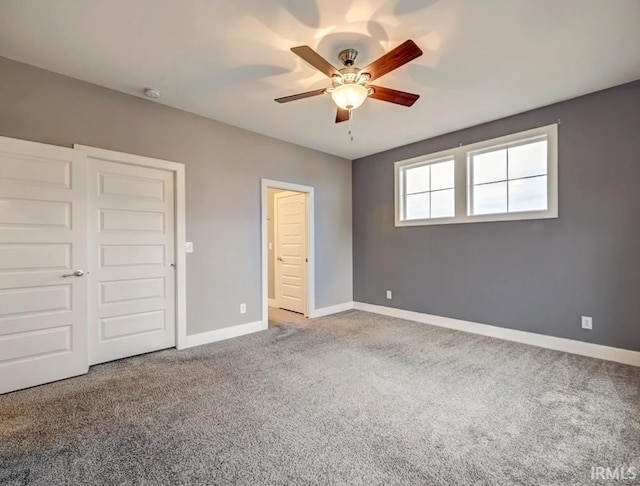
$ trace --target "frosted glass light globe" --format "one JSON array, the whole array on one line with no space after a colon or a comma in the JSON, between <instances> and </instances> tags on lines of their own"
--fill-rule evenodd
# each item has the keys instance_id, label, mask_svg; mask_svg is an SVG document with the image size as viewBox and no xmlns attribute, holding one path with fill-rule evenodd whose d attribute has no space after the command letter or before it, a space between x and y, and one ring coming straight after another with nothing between
<instances>
[{"instance_id":1,"label":"frosted glass light globe","mask_svg":"<svg viewBox=\"0 0 640 486\"><path fill-rule=\"evenodd\" d=\"M368 91L367 88L360 84L343 84L338 86L330 93L333 100L339 108L347 110L352 110L356 109L363 104L368 95Z\"/></svg>"}]
</instances>

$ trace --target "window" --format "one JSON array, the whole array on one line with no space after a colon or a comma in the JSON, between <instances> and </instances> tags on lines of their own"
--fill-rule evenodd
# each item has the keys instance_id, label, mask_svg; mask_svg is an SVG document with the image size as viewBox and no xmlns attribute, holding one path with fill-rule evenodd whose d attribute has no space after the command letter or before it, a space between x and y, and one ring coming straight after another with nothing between
<instances>
[{"instance_id":1,"label":"window","mask_svg":"<svg viewBox=\"0 0 640 486\"><path fill-rule=\"evenodd\" d=\"M469 164L470 192L468 213L473 215L505 213L528 211L544 211L548 209L547 190L548 175L547 158L547 137L537 140L531 140L509 146L473 152L469 154Z\"/></svg>"},{"instance_id":2,"label":"window","mask_svg":"<svg viewBox=\"0 0 640 486\"><path fill-rule=\"evenodd\" d=\"M557 125L544 127L404 161L396 162L396 226L552 218L557 217Z\"/></svg>"},{"instance_id":3,"label":"window","mask_svg":"<svg viewBox=\"0 0 640 486\"><path fill-rule=\"evenodd\" d=\"M401 173L402 209L403 220L416 220L449 217L455 216L454 179L454 159L450 157L443 160L421 162L404 167Z\"/></svg>"}]
</instances>

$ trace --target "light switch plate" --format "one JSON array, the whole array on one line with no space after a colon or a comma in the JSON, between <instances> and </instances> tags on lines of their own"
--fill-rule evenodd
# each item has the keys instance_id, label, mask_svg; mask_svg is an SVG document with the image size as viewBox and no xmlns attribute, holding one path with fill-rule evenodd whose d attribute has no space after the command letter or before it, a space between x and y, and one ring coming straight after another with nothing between
<instances>
[{"instance_id":1,"label":"light switch plate","mask_svg":"<svg viewBox=\"0 0 640 486\"><path fill-rule=\"evenodd\" d=\"M193 253L193 242L186 242L185 247L186 254L187 253Z\"/></svg>"}]
</instances>

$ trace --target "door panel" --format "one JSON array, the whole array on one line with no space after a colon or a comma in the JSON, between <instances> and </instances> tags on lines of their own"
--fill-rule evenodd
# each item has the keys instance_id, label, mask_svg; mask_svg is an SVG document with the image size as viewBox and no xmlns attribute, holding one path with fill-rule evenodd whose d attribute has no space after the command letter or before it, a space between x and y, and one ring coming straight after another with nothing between
<instances>
[{"instance_id":1,"label":"door panel","mask_svg":"<svg viewBox=\"0 0 640 486\"><path fill-rule=\"evenodd\" d=\"M36 157L32 157L27 153L23 154L18 151L11 151L0 154L0 165L2 168L2 179L5 181L12 181L25 184L32 186L37 185L48 187L71 189L71 170L72 162L67 160L54 160L47 157L40 159ZM59 149L57 146L53 149Z\"/></svg>"},{"instance_id":2,"label":"door panel","mask_svg":"<svg viewBox=\"0 0 640 486\"><path fill-rule=\"evenodd\" d=\"M148 278L146 279L141 279L119 280L100 283L100 304L108 304L117 302L130 301L153 298L165 298L165 291L164 287L165 283L164 279L160 278Z\"/></svg>"},{"instance_id":3,"label":"door panel","mask_svg":"<svg viewBox=\"0 0 640 486\"><path fill-rule=\"evenodd\" d=\"M141 245L101 245L100 248L102 268L113 267L148 265L165 265L165 249L164 245Z\"/></svg>"},{"instance_id":4,"label":"door panel","mask_svg":"<svg viewBox=\"0 0 640 486\"><path fill-rule=\"evenodd\" d=\"M126 336L133 336L166 329L166 325L165 310L157 310L159 311L146 312L135 314L130 313L125 315L101 319L101 340L117 339Z\"/></svg>"},{"instance_id":5,"label":"door panel","mask_svg":"<svg viewBox=\"0 0 640 486\"><path fill-rule=\"evenodd\" d=\"M165 170L121 164L113 161L90 157L90 244L91 251L90 266L92 270L90 326L90 363L94 364L175 346L175 277L172 265L175 261L174 204L174 188L173 173Z\"/></svg>"},{"instance_id":6,"label":"door panel","mask_svg":"<svg viewBox=\"0 0 640 486\"><path fill-rule=\"evenodd\" d=\"M306 235L307 221L306 194L284 195L276 194L276 299L278 307L306 314Z\"/></svg>"},{"instance_id":7,"label":"door panel","mask_svg":"<svg viewBox=\"0 0 640 486\"><path fill-rule=\"evenodd\" d=\"M0 290L0 318L6 318L23 314L58 311L66 311L71 309L71 284L48 286L41 287L31 286L27 288Z\"/></svg>"},{"instance_id":8,"label":"door panel","mask_svg":"<svg viewBox=\"0 0 640 486\"><path fill-rule=\"evenodd\" d=\"M86 266L86 160L84 154L71 149L0 137L0 253L0 394L81 374L88 372L87 329L87 280L85 276L62 277Z\"/></svg>"},{"instance_id":9,"label":"door panel","mask_svg":"<svg viewBox=\"0 0 640 486\"><path fill-rule=\"evenodd\" d=\"M43 358L49 358L70 353L71 351L71 326L60 326L51 328L32 331L14 333L10 338L5 338L0 337L0 365L7 364L21 364L19 362Z\"/></svg>"},{"instance_id":10,"label":"door panel","mask_svg":"<svg viewBox=\"0 0 640 486\"><path fill-rule=\"evenodd\" d=\"M146 200L165 201L166 191L164 180L151 177L147 178L144 174L138 175L130 173L126 174L117 173L118 168L114 167L116 172L109 172L110 168L106 168L104 172L99 172L99 195L117 198L123 198L128 201L132 200ZM139 169L145 170L144 167Z\"/></svg>"},{"instance_id":11,"label":"door panel","mask_svg":"<svg viewBox=\"0 0 640 486\"><path fill-rule=\"evenodd\" d=\"M52 243L39 243L34 244L0 244L0 266L3 270L22 271L52 270L56 269L60 271L69 270L71 263L71 252L72 248L70 244L62 243L58 244Z\"/></svg>"},{"instance_id":12,"label":"door panel","mask_svg":"<svg viewBox=\"0 0 640 486\"><path fill-rule=\"evenodd\" d=\"M0 228L13 229L43 229L43 227L58 227L66 229L71 229L71 204L66 202L43 201L18 198L8 198L0 197Z\"/></svg>"},{"instance_id":13,"label":"door panel","mask_svg":"<svg viewBox=\"0 0 640 486\"><path fill-rule=\"evenodd\" d=\"M101 231L147 231L163 233L165 228L164 219L164 213L160 212L155 213L151 212L137 211L109 210L101 210Z\"/></svg>"}]
</instances>

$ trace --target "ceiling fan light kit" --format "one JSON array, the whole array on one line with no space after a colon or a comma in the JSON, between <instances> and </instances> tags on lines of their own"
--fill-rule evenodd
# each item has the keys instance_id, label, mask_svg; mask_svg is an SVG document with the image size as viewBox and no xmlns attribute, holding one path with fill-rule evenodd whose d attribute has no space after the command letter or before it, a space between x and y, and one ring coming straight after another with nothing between
<instances>
[{"instance_id":1,"label":"ceiling fan light kit","mask_svg":"<svg viewBox=\"0 0 640 486\"><path fill-rule=\"evenodd\" d=\"M363 104L369 94L369 90L361 84L342 84L332 89L330 93L333 100L340 109L352 110L356 109Z\"/></svg>"},{"instance_id":2,"label":"ceiling fan light kit","mask_svg":"<svg viewBox=\"0 0 640 486\"><path fill-rule=\"evenodd\" d=\"M275 99L276 102L284 103L328 93L338 108L336 123L350 120L352 111L361 106L368 97L379 100L409 107L418 99L419 95L368 84L370 82L396 69L422 55L422 52L412 40L408 40L362 69L355 67L358 51L354 49L345 49L339 53L338 58L345 68L338 70L316 52L308 46L300 46L290 49L298 56L330 78L333 86L325 89L321 89Z\"/></svg>"}]
</instances>

